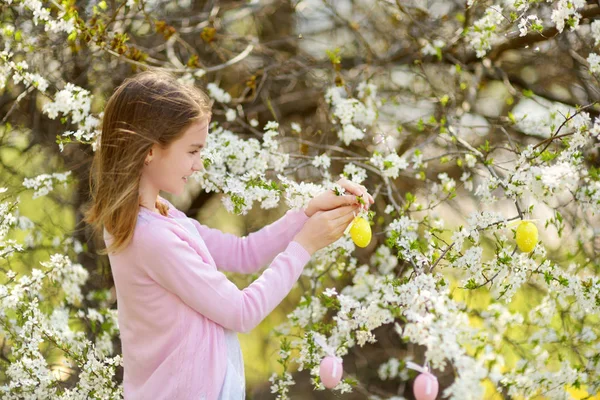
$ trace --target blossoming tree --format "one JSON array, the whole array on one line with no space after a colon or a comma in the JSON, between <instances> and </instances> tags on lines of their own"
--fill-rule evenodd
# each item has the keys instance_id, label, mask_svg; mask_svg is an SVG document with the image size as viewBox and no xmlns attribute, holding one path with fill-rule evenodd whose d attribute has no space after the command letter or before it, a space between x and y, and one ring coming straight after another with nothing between
<instances>
[{"instance_id":1,"label":"blossoming tree","mask_svg":"<svg viewBox=\"0 0 600 400\"><path fill-rule=\"evenodd\" d=\"M357 248L348 236L314 254L300 281L305 289L301 301L277 329L280 369L273 372L267 390L282 399L294 396L295 384L324 391L318 367L328 350L343 360L344 375L333 391L349 398L411 398L416 373L410 362L426 367L440 380L440 397L456 399L505 398L583 398L600 392L600 259L600 185L599 136L600 8L597 2L578 0L307 1L73 1L3 0L0 59L0 167L0 395L3 399L40 398L75 399L122 397L117 318L109 284L97 277L105 263L95 254L96 243L82 227L53 239L19 209L22 194L61 200L81 220L80 206L86 202L87 164L97 148L104 99L122 79L137 70L155 66L174 72L184 83L202 85L215 101L213 122L205 151L205 170L196 175L196 206L211 193L220 194L225 208L232 214L245 214L252 208L301 207L322 190L341 188L335 183L340 175L369 189L376 201L368 214L373 236L366 248ZM10 149L25 157L38 153L61 161L46 164L42 174L25 175L3 159Z\"/></svg>"}]
</instances>

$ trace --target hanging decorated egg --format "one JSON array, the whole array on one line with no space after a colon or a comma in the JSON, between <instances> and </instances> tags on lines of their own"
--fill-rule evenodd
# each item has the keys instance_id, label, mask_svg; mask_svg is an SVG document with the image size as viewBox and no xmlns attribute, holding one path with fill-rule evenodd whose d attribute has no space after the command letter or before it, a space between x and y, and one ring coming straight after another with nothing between
<instances>
[{"instance_id":1,"label":"hanging decorated egg","mask_svg":"<svg viewBox=\"0 0 600 400\"><path fill-rule=\"evenodd\" d=\"M329 355L329 356L324 357L320 364L320 368L319 373L321 381L327 389L331 389L337 386L342 379L343 367L342 360L341 358Z\"/></svg>"},{"instance_id":2,"label":"hanging decorated egg","mask_svg":"<svg viewBox=\"0 0 600 400\"><path fill-rule=\"evenodd\" d=\"M436 399L438 392L439 388L439 384L437 379L432 373L427 372L418 375L413 384L413 392L416 400L432 400Z\"/></svg>"},{"instance_id":3,"label":"hanging decorated egg","mask_svg":"<svg viewBox=\"0 0 600 400\"><path fill-rule=\"evenodd\" d=\"M354 243L359 247L364 248L370 243L372 236L370 225L367 219L366 219L361 216L356 216L352 223L350 230L350 235Z\"/></svg>"},{"instance_id":4,"label":"hanging decorated egg","mask_svg":"<svg viewBox=\"0 0 600 400\"><path fill-rule=\"evenodd\" d=\"M519 248L522 252L527 253L531 252L535 247L538 241L538 231L536 225L530 221L522 221L517 228L516 233L516 242Z\"/></svg>"},{"instance_id":5,"label":"hanging decorated egg","mask_svg":"<svg viewBox=\"0 0 600 400\"><path fill-rule=\"evenodd\" d=\"M436 399L439 389L439 384L437 379L429 370L426 366L419 365L408 360L406 363L407 368L420 372L413 384L413 393L416 399L417 400L432 400Z\"/></svg>"}]
</instances>

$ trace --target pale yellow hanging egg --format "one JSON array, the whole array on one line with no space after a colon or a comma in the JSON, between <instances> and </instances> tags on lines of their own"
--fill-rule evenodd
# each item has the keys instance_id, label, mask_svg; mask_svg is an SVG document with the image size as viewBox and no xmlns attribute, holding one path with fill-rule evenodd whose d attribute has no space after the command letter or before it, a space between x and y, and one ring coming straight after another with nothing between
<instances>
[{"instance_id":1,"label":"pale yellow hanging egg","mask_svg":"<svg viewBox=\"0 0 600 400\"><path fill-rule=\"evenodd\" d=\"M372 234L369 222L363 217L357 216L353 221L349 232L352 239L355 244L359 247L364 248L371 242Z\"/></svg>"},{"instance_id":2,"label":"pale yellow hanging egg","mask_svg":"<svg viewBox=\"0 0 600 400\"><path fill-rule=\"evenodd\" d=\"M519 225L516 230L516 241L517 245L522 252L528 253L532 251L535 247L538 241L538 230L535 224L531 222L527 221L522 221Z\"/></svg>"}]
</instances>

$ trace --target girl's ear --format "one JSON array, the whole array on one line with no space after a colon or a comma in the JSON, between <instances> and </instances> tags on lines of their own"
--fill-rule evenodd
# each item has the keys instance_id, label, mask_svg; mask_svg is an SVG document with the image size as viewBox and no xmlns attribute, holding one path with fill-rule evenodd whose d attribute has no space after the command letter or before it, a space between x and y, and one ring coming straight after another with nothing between
<instances>
[{"instance_id":1,"label":"girl's ear","mask_svg":"<svg viewBox=\"0 0 600 400\"><path fill-rule=\"evenodd\" d=\"M148 154L145 159L145 165L148 165L150 162L153 156L153 152L151 148Z\"/></svg>"}]
</instances>

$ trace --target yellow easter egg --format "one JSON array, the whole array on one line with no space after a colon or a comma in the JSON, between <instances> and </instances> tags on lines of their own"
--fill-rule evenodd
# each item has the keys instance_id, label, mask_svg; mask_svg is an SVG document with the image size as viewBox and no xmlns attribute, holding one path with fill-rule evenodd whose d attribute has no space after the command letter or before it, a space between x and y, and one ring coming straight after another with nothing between
<instances>
[{"instance_id":1,"label":"yellow easter egg","mask_svg":"<svg viewBox=\"0 0 600 400\"><path fill-rule=\"evenodd\" d=\"M516 233L516 241L517 245L522 252L528 253L532 251L535 247L538 241L538 230L535 224L531 222L527 221L522 221L517 228Z\"/></svg>"},{"instance_id":2,"label":"yellow easter egg","mask_svg":"<svg viewBox=\"0 0 600 400\"><path fill-rule=\"evenodd\" d=\"M372 235L371 229L368 221L364 217L357 216L353 221L349 232L352 239L355 244L359 247L363 248L367 246L371 241Z\"/></svg>"}]
</instances>

